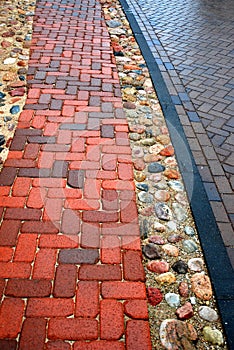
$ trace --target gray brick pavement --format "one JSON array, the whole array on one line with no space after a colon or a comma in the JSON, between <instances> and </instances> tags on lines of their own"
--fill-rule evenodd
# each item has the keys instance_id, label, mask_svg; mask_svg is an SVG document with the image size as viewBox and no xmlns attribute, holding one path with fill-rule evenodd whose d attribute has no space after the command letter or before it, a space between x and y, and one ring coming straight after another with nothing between
<instances>
[{"instance_id":1,"label":"gray brick pavement","mask_svg":"<svg viewBox=\"0 0 234 350\"><path fill-rule=\"evenodd\" d=\"M232 264L234 268L233 225L234 209L233 199L234 179L234 139L233 135L234 125L234 38L234 4L233 0L225 0L221 2L217 0L208 0L204 2L196 0L126 0L139 25L159 67L177 110L182 124L204 184Z\"/></svg>"}]
</instances>

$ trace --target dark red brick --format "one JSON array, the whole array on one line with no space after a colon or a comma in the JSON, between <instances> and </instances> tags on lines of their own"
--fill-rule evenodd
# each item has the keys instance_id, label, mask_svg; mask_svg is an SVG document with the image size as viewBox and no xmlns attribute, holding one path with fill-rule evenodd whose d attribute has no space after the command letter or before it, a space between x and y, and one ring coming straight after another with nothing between
<instances>
[{"instance_id":1,"label":"dark red brick","mask_svg":"<svg viewBox=\"0 0 234 350\"><path fill-rule=\"evenodd\" d=\"M79 270L79 279L82 280L92 280L109 281L107 280L117 281L122 279L122 274L120 266L116 265L82 265Z\"/></svg>"},{"instance_id":2,"label":"dark red brick","mask_svg":"<svg viewBox=\"0 0 234 350\"><path fill-rule=\"evenodd\" d=\"M40 220L42 214L41 210L37 209L25 208L7 208L4 217L4 219L19 220L24 220L22 221L28 220L32 221L33 220Z\"/></svg>"},{"instance_id":3,"label":"dark red brick","mask_svg":"<svg viewBox=\"0 0 234 350\"><path fill-rule=\"evenodd\" d=\"M46 334L46 326L47 322L45 319L39 318L29 318L24 321L21 334L20 337L19 348L22 350L42 350L44 349L44 345Z\"/></svg>"},{"instance_id":4,"label":"dark red brick","mask_svg":"<svg viewBox=\"0 0 234 350\"><path fill-rule=\"evenodd\" d=\"M144 269L142 263L142 257L140 252L134 251L127 251L123 253L123 264L124 278L125 280L136 281L145 281L145 276Z\"/></svg>"},{"instance_id":5,"label":"dark red brick","mask_svg":"<svg viewBox=\"0 0 234 350\"><path fill-rule=\"evenodd\" d=\"M17 168L9 167L2 169L0 175L0 186L11 186L14 182L17 172Z\"/></svg>"},{"instance_id":6,"label":"dark red brick","mask_svg":"<svg viewBox=\"0 0 234 350\"><path fill-rule=\"evenodd\" d=\"M151 342L150 335L149 323L147 321L137 320L129 320L131 321L127 321L126 334L126 345L127 349L142 350L151 350L152 348Z\"/></svg>"},{"instance_id":7,"label":"dark red brick","mask_svg":"<svg viewBox=\"0 0 234 350\"><path fill-rule=\"evenodd\" d=\"M9 296L26 298L27 297L45 297L50 295L51 291L51 282L47 280L25 279L10 279L7 284L7 286L5 294Z\"/></svg>"},{"instance_id":8,"label":"dark red brick","mask_svg":"<svg viewBox=\"0 0 234 350\"><path fill-rule=\"evenodd\" d=\"M39 233L37 234L44 233L51 234L58 233L59 231L57 227L55 226L53 222L48 222L50 221L43 222L31 221L29 222L24 222L22 226L21 232L26 233ZM13 222L15 222L14 220Z\"/></svg>"},{"instance_id":9,"label":"dark red brick","mask_svg":"<svg viewBox=\"0 0 234 350\"><path fill-rule=\"evenodd\" d=\"M57 267L56 271L54 285L53 295L56 297L72 298L75 294L77 277L77 267L74 265L68 265L70 264L63 265L61 264Z\"/></svg>"},{"instance_id":10,"label":"dark red brick","mask_svg":"<svg viewBox=\"0 0 234 350\"><path fill-rule=\"evenodd\" d=\"M4 220L0 229L0 245L5 246L15 246L16 244L18 234L20 229L21 223L19 220Z\"/></svg>"},{"instance_id":11,"label":"dark red brick","mask_svg":"<svg viewBox=\"0 0 234 350\"><path fill-rule=\"evenodd\" d=\"M71 350L71 345L68 343L63 341L57 340L59 341L51 341L47 342L45 346L45 350Z\"/></svg>"},{"instance_id":12,"label":"dark red brick","mask_svg":"<svg viewBox=\"0 0 234 350\"><path fill-rule=\"evenodd\" d=\"M17 342L16 340L12 340L8 339L6 340L0 339L0 349L3 350L16 350L17 348L18 343Z\"/></svg>"},{"instance_id":13,"label":"dark red brick","mask_svg":"<svg viewBox=\"0 0 234 350\"><path fill-rule=\"evenodd\" d=\"M101 211L87 211L83 213L83 221L90 222L97 222L101 223L106 222L117 222L118 220L118 214L117 212Z\"/></svg>"}]
</instances>

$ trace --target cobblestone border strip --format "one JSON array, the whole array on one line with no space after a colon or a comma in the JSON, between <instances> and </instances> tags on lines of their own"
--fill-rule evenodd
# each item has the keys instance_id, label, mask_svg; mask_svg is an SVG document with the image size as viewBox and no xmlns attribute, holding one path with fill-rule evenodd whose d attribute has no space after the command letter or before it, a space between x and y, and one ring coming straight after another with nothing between
<instances>
[{"instance_id":1,"label":"cobblestone border strip","mask_svg":"<svg viewBox=\"0 0 234 350\"><path fill-rule=\"evenodd\" d=\"M221 316L224 329L227 336L228 344L231 350L234 343L234 336L233 332L234 326L234 272L232 268L212 210L209 203L206 192L186 138L178 115L160 71L157 63L134 16L125 0L120 0L121 5L130 24L132 30L148 67L163 113L168 124L169 131L176 154L179 167L182 174L186 189L189 197L190 205L195 221L208 269L216 295L216 298ZM190 159L185 159L183 150L181 148L181 144L177 137L178 133L186 148L186 153L188 152ZM197 189L190 194L191 178L193 178L193 186ZM192 160L192 169L191 166L191 158Z\"/></svg>"}]
</instances>

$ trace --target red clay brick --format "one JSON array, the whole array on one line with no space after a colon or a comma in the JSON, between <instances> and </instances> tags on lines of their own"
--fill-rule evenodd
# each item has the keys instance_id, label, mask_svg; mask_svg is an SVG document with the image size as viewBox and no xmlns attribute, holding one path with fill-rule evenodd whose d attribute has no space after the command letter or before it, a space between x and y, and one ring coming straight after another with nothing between
<instances>
[{"instance_id":1,"label":"red clay brick","mask_svg":"<svg viewBox=\"0 0 234 350\"><path fill-rule=\"evenodd\" d=\"M105 236L102 238L101 245L101 259L102 263L107 264L120 264L121 262L121 244L120 239L116 236Z\"/></svg>"},{"instance_id":2,"label":"red clay brick","mask_svg":"<svg viewBox=\"0 0 234 350\"><path fill-rule=\"evenodd\" d=\"M93 224L89 223L84 223L82 224L81 235L81 247L84 248L99 248L100 246L100 228L98 224L94 223Z\"/></svg>"},{"instance_id":3,"label":"red clay brick","mask_svg":"<svg viewBox=\"0 0 234 350\"><path fill-rule=\"evenodd\" d=\"M104 211L88 211L83 213L83 221L90 222L97 222L101 223L106 222L117 222L118 220L118 213L114 212Z\"/></svg>"},{"instance_id":4,"label":"red clay brick","mask_svg":"<svg viewBox=\"0 0 234 350\"><path fill-rule=\"evenodd\" d=\"M100 335L101 339L112 340L116 340L120 339L124 332L124 324L123 305L115 300L108 300L106 299L101 301L100 318L100 326L101 330Z\"/></svg>"},{"instance_id":5,"label":"red clay brick","mask_svg":"<svg viewBox=\"0 0 234 350\"><path fill-rule=\"evenodd\" d=\"M7 167L24 168L34 168L36 165L35 161L30 159L7 159L5 163L3 164Z\"/></svg>"},{"instance_id":6,"label":"red clay brick","mask_svg":"<svg viewBox=\"0 0 234 350\"><path fill-rule=\"evenodd\" d=\"M35 233L39 234L43 233L50 234L54 234L59 232L58 228L57 228L53 222L45 222L31 221L29 222L24 222L22 226L21 231L23 233Z\"/></svg>"},{"instance_id":7,"label":"red clay brick","mask_svg":"<svg viewBox=\"0 0 234 350\"><path fill-rule=\"evenodd\" d=\"M70 235L63 235L49 234L51 235L42 234L40 237L39 243L39 247L42 248L58 248L56 249L65 248L77 248L79 243L79 237L74 235L68 236Z\"/></svg>"},{"instance_id":8,"label":"red clay brick","mask_svg":"<svg viewBox=\"0 0 234 350\"><path fill-rule=\"evenodd\" d=\"M85 342L79 341L74 343L74 350L102 350L106 349L111 350L124 350L125 348L125 346L123 342L117 341L113 341L99 340L101 341L97 341Z\"/></svg>"},{"instance_id":9,"label":"red clay brick","mask_svg":"<svg viewBox=\"0 0 234 350\"><path fill-rule=\"evenodd\" d=\"M89 211L93 210L97 210L100 208L100 204L98 200L90 199L76 199L70 198L66 200L64 206L65 208L69 208L75 210L85 210Z\"/></svg>"},{"instance_id":10,"label":"red clay brick","mask_svg":"<svg viewBox=\"0 0 234 350\"><path fill-rule=\"evenodd\" d=\"M102 184L102 187L103 189L116 190L120 191L125 190L132 190L132 192L135 188L135 186L133 182L134 181L122 180L117 180L113 181L109 180L104 180Z\"/></svg>"},{"instance_id":11,"label":"red clay brick","mask_svg":"<svg viewBox=\"0 0 234 350\"><path fill-rule=\"evenodd\" d=\"M75 316L77 317L90 318L94 318L98 315L99 311L99 286L98 282L85 281L81 281L78 283L78 287L76 297L76 303Z\"/></svg>"},{"instance_id":12,"label":"red clay brick","mask_svg":"<svg viewBox=\"0 0 234 350\"><path fill-rule=\"evenodd\" d=\"M0 196L9 196L9 195L11 188L10 186L1 186L0 189Z\"/></svg>"},{"instance_id":13,"label":"red clay brick","mask_svg":"<svg viewBox=\"0 0 234 350\"><path fill-rule=\"evenodd\" d=\"M122 236L122 249L129 250L134 250L141 251L141 244L140 237L138 236Z\"/></svg>"},{"instance_id":14,"label":"red clay brick","mask_svg":"<svg viewBox=\"0 0 234 350\"><path fill-rule=\"evenodd\" d=\"M98 199L100 198L101 182L100 180L92 179L87 179L85 180L84 189L84 197L90 199Z\"/></svg>"},{"instance_id":15,"label":"red clay brick","mask_svg":"<svg viewBox=\"0 0 234 350\"><path fill-rule=\"evenodd\" d=\"M43 248L38 251L36 256L34 268L33 273L33 278L36 279L41 279L39 278L48 279L53 279L55 270L55 265L57 254L57 250L55 249L47 249Z\"/></svg>"},{"instance_id":16,"label":"red clay brick","mask_svg":"<svg viewBox=\"0 0 234 350\"><path fill-rule=\"evenodd\" d=\"M104 145L102 149L103 153L112 154L117 154L115 155L122 154L131 154L131 150L130 147L126 146L116 146L108 145Z\"/></svg>"},{"instance_id":17,"label":"red clay brick","mask_svg":"<svg viewBox=\"0 0 234 350\"><path fill-rule=\"evenodd\" d=\"M131 223L138 222L138 215L136 203L133 201L121 201L120 206L121 206L120 217L121 222L126 223Z\"/></svg>"},{"instance_id":18,"label":"red clay brick","mask_svg":"<svg viewBox=\"0 0 234 350\"><path fill-rule=\"evenodd\" d=\"M47 322L45 319L39 318L29 318L25 320L23 325L22 330L20 337L19 348L23 350L43 350L44 348L44 344L46 336L46 326Z\"/></svg>"},{"instance_id":19,"label":"red clay brick","mask_svg":"<svg viewBox=\"0 0 234 350\"><path fill-rule=\"evenodd\" d=\"M125 223L127 224L119 223L104 223L102 226L102 234L105 235L125 236L135 236L139 234L139 228L138 224L132 223Z\"/></svg>"},{"instance_id":20,"label":"red clay brick","mask_svg":"<svg viewBox=\"0 0 234 350\"><path fill-rule=\"evenodd\" d=\"M19 220L24 220L22 221L29 220L40 220L42 214L41 210L37 209L25 208L7 208L4 217L4 219Z\"/></svg>"},{"instance_id":21,"label":"red clay brick","mask_svg":"<svg viewBox=\"0 0 234 350\"><path fill-rule=\"evenodd\" d=\"M53 293L55 297L59 297L70 298L74 296L75 295L77 276L77 268L75 265L67 264L61 264L57 267L56 271L54 283L54 289Z\"/></svg>"},{"instance_id":22,"label":"red clay brick","mask_svg":"<svg viewBox=\"0 0 234 350\"><path fill-rule=\"evenodd\" d=\"M27 202L27 207L32 208L36 208L40 209L43 208L45 199L46 192L44 188L31 188Z\"/></svg>"},{"instance_id":23,"label":"red clay brick","mask_svg":"<svg viewBox=\"0 0 234 350\"><path fill-rule=\"evenodd\" d=\"M127 251L123 253L123 264L124 278L125 280L136 281L145 281L145 276L144 269L142 263L142 256L140 252L134 251Z\"/></svg>"},{"instance_id":24,"label":"red clay brick","mask_svg":"<svg viewBox=\"0 0 234 350\"><path fill-rule=\"evenodd\" d=\"M6 283L6 279L0 279L0 297L1 301L4 293Z\"/></svg>"},{"instance_id":25,"label":"red clay brick","mask_svg":"<svg viewBox=\"0 0 234 350\"><path fill-rule=\"evenodd\" d=\"M4 197L0 197L0 206L8 207L13 208L23 208L25 204L25 197L6 197L2 196Z\"/></svg>"},{"instance_id":26,"label":"red clay brick","mask_svg":"<svg viewBox=\"0 0 234 350\"><path fill-rule=\"evenodd\" d=\"M151 350L152 348L150 336L150 331L148 322L140 320L129 320L131 321L127 321L126 334L126 345L127 349L142 350Z\"/></svg>"},{"instance_id":27,"label":"red clay brick","mask_svg":"<svg viewBox=\"0 0 234 350\"><path fill-rule=\"evenodd\" d=\"M2 303L1 309L0 312L0 338L16 338L21 329L22 320L24 312L24 308L25 306L24 301L20 299L6 298L5 298Z\"/></svg>"},{"instance_id":28,"label":"red clay brick","mask_svg":"<svg viewBox=\"0 0 234 350\"><path fill-rule=\"evenodd\" d=\"M133 178L133 174L132 165L129 164L119 163L118 167L119 179L124 180L132 180Z\"/></svg>"},{"instance_id":29,"label":"red clay brick","mask_svg":"<svg viewBox=\"0 0 234 350\"><path fill-rule=\"evenodd\" d=\"M129 300L125 302L124 305L125 314L129 317L136 319L148 319L148 314L147 301L145 300Z\"/></svg>"},{"instance_id":30,"label":"red clay brick","mask_svg":"<svg viewBox=\"0 0 234 350\"><path fill-rule=\"evenodd\" d=\"M0 245L5 246L15 246L16 244L18 234L20 229L21 223L20 221L14 220L4 220L0 228Z\"/></svg>"},{"instance_id":31,"label":"red clay brick","mask_svg":"<svg viewBox=\"0 0 234 350\"><path fill-rule=\"evenodd\" d=\"M141 282L123 282L117 281L115 282L103 282L102 285L102 294L103 298L120 299L145 299L146 295L145 284Z\"/></svg>"},{"instance_id":32,"label":"red clay brick","mask_svg":"<svg viewBox=\"0 0 234 350\"><path fill-rule=\"evenodd\" d=\"M48 152L43 152L39 153L38 162L38 168L42 168L51 169L53 165L54 161L54 157L55 157L54 153L50 152L46 151ZM36 180L32 181L35 182L35 181ZM40 180L42 180L41 178Z\"/></svg>"},{"instance_id":33,"label":"red clay brick","mask_svg":"<svg viewBox=\"0 0 234 350\"><path fill-rule=\"evenodd\" d=\"M47 342L45 346L45 350L71 350L71 345L68 343L63 341L57 340L59 341L51 341Z\"/></svg>"},{"instance_id":34,"label":"red clay brick","mask_svg":"<svg viewBox=\"0 0 234 350\"><path fill-rule=\"evenodd\" d=\"M26 312L26 317L49 317L47 318L56 317L64 317L69 316L73 314L74 307L74 303L72 299L56 298L30 298L28 301Z\"/></svg>"},{"instance_id":35,"label":"red clay brick","mask_svg":"<svg viewBox=\"0 0 234 350\"><path fill-rule=\"evenodd\" d=\"M0 247L0 261L7 262L11 260L12 258L13 252L13 248L7 247Z\"/></svg>"},{"instance_id":36,"label":"red clay brick","mask_svg":"<svg viewBox=\"0 0 234 350\"><path fill-rule=\"evenodd\" d=\"M35 160L37 158L39 150L39 145L35 144L27 144L25 148L24 155L23 157L29 159Z\"/></svg>"},{"instance_id":37,"label":"red clay brick","mask_svg":"<svg viewBox=\"0 0 234 350\"><path fill-rule=\"evenodd\" d=\"M31 270L31 264L23 262L13 262L15 263L9 262L1 262L0 265L0 278L27 278L30 276Z\"/></svg>"},{"instance_id":38,"label":"red clay brick","mask_svg":"<svg viewBox=\"0 0 234 350\"><path fill-rule=\"evenodd\" d=\"M60 221L60 220L62 213L63 202L62 199L58 199L48 198L45 202L44 206L44 210L43 219L45 220L56 221Z\"/></svg>"},{"instance_id":39,"label":"red clay brick","mask_svg":"<svg viewBox=\"0 0 234 350\"><path fill-rule=\"evenodd\" d=\"M51 282L47 280L25 279L20 279L14 278L16 279L10 279L7 284L6 292L6 296L7 295L15 297L20 297L24 298L29 297L46 297L50 295L51 291Z\"/></svg>"},{"instance_id":40,"label":"red clay brick","mask_svg":"<svg viewBox=\"0 0 234 350\"><path fill-rule=\"evenodd\" d=\"M24 233L20 234L18 240L14 256L14 261L31 262L34 260L35 253L37 244L37 234L22 234Z\"/></svg>"},{"instance_id":41,"label":"red clay brick","mask_svg":"<svg viewBox=\"0 0 234 350\"><path fill-rule=\"evenodd\" d=\"M21 197L26 196L28 195L32 180L29 178L25 178L21 177L23 178L16 178L16 179L13 186L12 194L14 197L17 196Z\"/></svg>"},{"instance_id":42,"label":"red clay brick","mask_svg":"<svg viewBox=\"0 0 234 350\"><path fill-rule=\"evenodd\" d=\"M63 211L62 222L62 232L65 234L78 234L80 230L80 219L74 210L67 209Z\"/></svg>"},{"instance_id":43,"label":"red clay brick","mask_svg":"<svg viewBox=\"0 0 234 350\"><path fill-rule=\"evenodd\" d=\"M53 178L38 178L33 180L33 186L35 187L39 187L39 190L41 190L44 188L65 188L66 184L66 180L65 179ZM47 158L47 154L46 152L46 156Z\"/></svg>"},{"instance_id":44,"label":"red clay brick","mask_svg":"<svg viewBox=\"0 0 234 350\"><path fill-rule=\"evenodd\" d=\"M82 265L79 270L79 279L82 280L90 280L109 281L107 280L117 281L122 279L122 274L120 266L116 265Z\"/></svg>"},{"instance_id":45,"label":"red clay brick","mask_svg":"<svg viewBox=\"0 0 234 350\"><path fill-rule=\"evenodd\" d=\"M68 117L70 117L68 116L72 117L74 116L75 108L72 106L63 106L62 111L62 115Z\"/></svg>"},{"instance_id":46,"label":"red clay brick","mask_svg":"<svg viewBox=\"0 0 234 350\"><path fill-rule=\"evenodd\" d=\"M31 124L33 128L39 129L43 129L44 125L46 121L46 118L43 116L34 116L33 121L32 119L32 124Z\"/></svg>"},{"instance_id":47,"label":"red clay brick","mask_svg":"<svg viewBox=\"0 0 234 350\"><path fill-rule=\"evenodd\" d=\"M22 121L31 121L32 118L34 114L34 111L32 110L23 110L20 115L20 116L19 120Z\"/></svg>"},{"instance_id":48,"label":"red clay brick","mask_svg":"<svg viewBox=\"0 0 234 350\"><path fill-rule=\"evenodd\" d=\"M50 188L52 189L48 189L47 197L50 198L63 198L61 199L68 198L75 198L77 199L82 198L82 190L78 189L70 188L60 188L62 189L56 188Z\"/></svg>"},{"instance_id":49,"label":"red clay brick","mask_svg":"<svg viewBox=\"0 0 234 350\"><path fill-rule=\"evenodd\" d=\"M78 340L93 340L98 338L98 323L96 320L82 319L71 319L61 318L59 319L52 319L49 321L48 336L49 339L57 339Z\"/></svg>"},{"instance_id":50,"label":"red clay brick","mask_svg":"<svg viewBox=\"0 0 234 350\"><path fill-rule=\"evenodd\" d=\"M111 171L115 171L117 166L117 156L114 154L104 154L102 157L102 166L104 170Z\"/></svg>"}]
</instances>

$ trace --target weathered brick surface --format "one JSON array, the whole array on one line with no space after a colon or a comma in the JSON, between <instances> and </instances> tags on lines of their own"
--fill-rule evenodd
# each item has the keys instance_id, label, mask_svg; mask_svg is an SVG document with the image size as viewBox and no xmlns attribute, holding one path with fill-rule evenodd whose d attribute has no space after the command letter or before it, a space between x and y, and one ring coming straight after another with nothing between
<instances>
[{"instance_id":1,"label":"weathered brick surface","mask_svg":"<svg viewBox=\"0 0 234 350\"><path fill-rule=\"evenodd\" d=\"M131 321L127 321L126 336L126 345L127 349L146 350L151 350L152 348L150 338L150 331L148 322L139 320L129 320Z\"/></svg>"}]
</instances>

